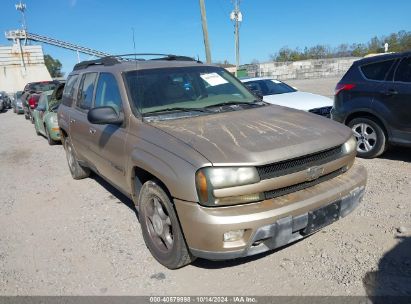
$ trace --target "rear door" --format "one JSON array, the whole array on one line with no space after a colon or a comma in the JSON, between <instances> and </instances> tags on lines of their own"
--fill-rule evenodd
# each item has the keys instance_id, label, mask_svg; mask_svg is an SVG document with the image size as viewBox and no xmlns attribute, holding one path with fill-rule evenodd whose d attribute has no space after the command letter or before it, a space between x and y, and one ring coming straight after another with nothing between
<instances>
[{"instance_id":1,"label":"rear door","mask_svg":"<svg viewBox=\"0 0 411 304\"><path fill-rule=\"evenodd\" d=\"M81 161L86 161L89 165L93 165L92 159L89 148L90 142L90 124L87 118L87 114L92 105L97 74L93 72L83 74L81 80L78 91L77 99L74 107L70 114L70 134L72 142L77 158Z\"/></svg>"},{"instance_id":2,"label":"rear door","mask_svg":"<svg viewBox=\"0 0 411 304\"><path fill-rule=\"evenodd\" d=\"M125 122L122 126L108 124L102 125L90 124L90 147L96 163L97 170L106 178L119 187L124 184L125 178L125 144L127 133ZM124 116L122 99L117 81L114 75L110 73L100 73L96 87L94 107L111 106L119 115Z\"/></svg>"}]
</instances>

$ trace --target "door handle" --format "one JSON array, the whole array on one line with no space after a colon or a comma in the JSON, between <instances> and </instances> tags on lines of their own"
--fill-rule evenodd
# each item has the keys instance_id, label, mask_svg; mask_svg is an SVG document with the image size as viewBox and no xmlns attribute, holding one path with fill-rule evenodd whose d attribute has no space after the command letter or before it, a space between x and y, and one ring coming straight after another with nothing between
<instances>
[{"instance_id":1,"label":"door handle","mask_svg":"<svg viewBox=\"0 0 411 304\"><path fill-rule=\"evenodd\" d=\"M397 95L398 93L399 92L393 89L392 89L385 91L381 92L382 94L388 96Z\"/></svg>"},{"instance_id":2,"label":"door handle","mask_svg":"<svg viewBox=\"0 0 411 304\"><path fill-rule=\"evenodd\" d=\"M75 122L75 120L74 119L70 119L70 124L76 123Z\"/></svg>"},{"instance_id":3,"label":"door handle","mask_svg":"<svg viewBox=\"0 0 411 304\"><path fill-rule=\"evenodd\" d=\"M89 129L89 133L93 135L94 134L96 133L96 129L90 128Z\"/></svg>"}]
</instances>

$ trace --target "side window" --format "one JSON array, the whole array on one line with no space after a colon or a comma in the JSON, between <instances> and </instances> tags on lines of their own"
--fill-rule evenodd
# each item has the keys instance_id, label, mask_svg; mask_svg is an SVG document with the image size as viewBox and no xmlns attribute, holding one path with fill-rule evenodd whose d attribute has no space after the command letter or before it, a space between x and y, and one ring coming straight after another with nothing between
<instances>
[{"instance_id":1,"label":"side window","mask_svg":"<svg viewBox=\"0 0 411 304\"><path fill-rule=\"evenodd\" d=\"M396 60L385 60L387 61L378 62L364 65L360 67L361 70L364 75L367 79L383 81L384 80L387 73L392 65L395 61Z\"/></svg>"},{"instance_id":2,"label":"side window","mask_svg":"<svg viewBox=\"0 0 411 304\"><path fill-rule=\"evenodd\" d=\"M68 77L67 82L64 88L62 100L62 104L63 104L67 106L71 106L73 101L73 99L75 96L75 88L77 83L78 77L78 75L72 75Z\"/></svg>"},{"instance_id":3,"label":"side window","mask_svg":"<svg viewBox=\"0 0 411 304\"><path fill-rule=\"evenodd\" d=\"M113 107L119 114L122 109L122 102L117 82L113 74L107 73L100 73L97 85L95 99L94 107L109 106Z\"/></svg>"},{"instance_id":4,"label":"side window","mask_svg":"<svg viewBox=\"0 0 411 304\"><path fill-rule=\"evenodd\" d=\"M399 65L395 75L395 81L406 82L411 83L411 57L408 57L401 61L400 65Z\"/></svg>"},{"instance_id":5,"label":"side window","mask_svg":"<svg viewBox=\"0 0 411 304\"><path fill-rule=\"evenodd\" d=\"M87 73L83 75L83 76L79 91L79 95L77 101L77 105L79 108L87 110L91 108L92 104L94 90L97 73Z\"/></svg>"}]
</instances>

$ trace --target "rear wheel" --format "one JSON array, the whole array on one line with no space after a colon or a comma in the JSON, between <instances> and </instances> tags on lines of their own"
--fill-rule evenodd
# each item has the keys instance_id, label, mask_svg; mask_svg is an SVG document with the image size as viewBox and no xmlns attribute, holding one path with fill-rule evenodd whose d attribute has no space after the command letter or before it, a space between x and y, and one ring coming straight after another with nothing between
<instances>
[{"instance_id":1,"label":"rear wheel","mask_svg":"<svg viewBox=\"0 0 411 304\"><path fill-rule=\"evenodd\" d=\"M65 147L68 164L73 179L82 179L88 177L90 174L90 169L88 168L83 167L78 163L73 146L72 147L71 141L69 137L66 137L64 141L64 145Z\"/></svg>"},{"instance_id":2,"label":"rear wheel","mask_svg":"<svg viewBox=\"0 0 411 304\"><path fill-rule=\"evenodd\" d=\"M384 153L387 148L387 144L386 135L381 125L372 119L364 117L362 118L356 118L352 120L347 125L352 129L353 133L357 140L357 156L364 158L372 158L377 157Z\"/></svg>"},{"instance_id":3,"label":"rear wheel","mask_svg":"<svg viewBox=\"0 0 411 304\"><path fill-rule=\"evenodd\" d=\"M151 253L158 262L170 269L177 269L190 263L195 259L190 253L186 244L176 213L169 197L165 191L154 181L147 181L142 187L139 198L139 217L142 229L143 236L146 244Z\"/></svg>"}]
</instances>

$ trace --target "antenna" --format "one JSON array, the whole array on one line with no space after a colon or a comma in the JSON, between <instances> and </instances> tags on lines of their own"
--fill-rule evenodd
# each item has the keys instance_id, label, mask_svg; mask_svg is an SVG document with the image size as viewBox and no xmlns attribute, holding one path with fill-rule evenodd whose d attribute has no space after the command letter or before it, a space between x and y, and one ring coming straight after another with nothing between
<instances>
[{"instance_id":1,"label":"antenna","mask_svg":"<svg viewBox=\"0 0 411 304\"><path fill-rule=\"evenodd\" d=\"M136 84L135 89L139 88L138 87L138 81L137 77L138 71L138 63L136 51L135 36L135 31L133 26L132 28L132 32L133 48L134 56L136 67ZM136 107L137 111L141 116L141 120L144 121L144 117L142 113L142 109L143 108L139 109L139 103L138 101L134 101L136 102Z\"/></svg>"}]
</instances>

